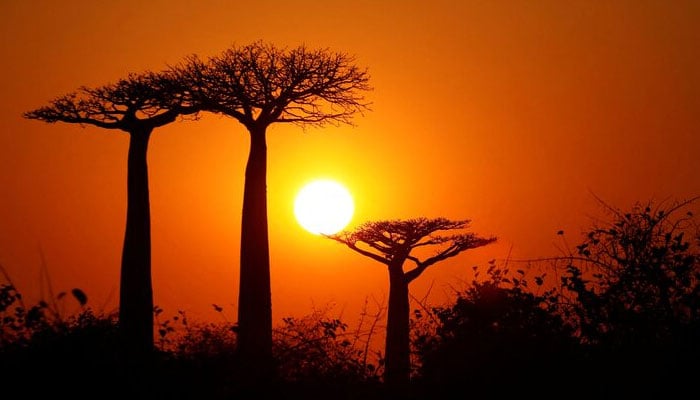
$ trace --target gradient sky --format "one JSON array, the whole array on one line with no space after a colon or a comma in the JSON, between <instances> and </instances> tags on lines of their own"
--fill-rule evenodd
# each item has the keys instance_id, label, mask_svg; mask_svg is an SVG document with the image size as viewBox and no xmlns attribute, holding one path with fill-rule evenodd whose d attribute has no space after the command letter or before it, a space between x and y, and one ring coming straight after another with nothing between
<instances>
[{"instance_id":1,"label":"gradient sky","mask_svg":"<svg viewBox=\"0 0 700 400\"><path fill-rule=\"evenodd\" d=\"M331 241L305 232L293 218L293 195L310 179L325 177L343 182L355 196L356 212L350 227L369 220L425 216L472 220L473 232L499 237L498 243L434 266L410 286L414 295L438 304L467 278L473 265L485 265L490 258L532 258L558 254L558 229L564 229L571 243L602 211L594 196L626 209L636 201L678 201L700 194L700 1L191 1L0 1L0 188L0 262L27 297L36 298L42 290L40 267L45 262L55 292L79 287L86 291L94 308L109 311L117 307L120 257L125 220L127 134L118 131L26 120L22 114L82 85L103 85L133 72L162 69L192 54L212 56L234 44L244 45L259 39L281 46L308 45L352 54L370 71L372 111L356 117L356 126L317 129L275 125L268 131L268 186L274 322L332 304L349 320L358 315L365 298L381 302L389 296L386 268ZM179 308L200 319L217 318L210 304L220 304L229 320L235 320L243 178L248 149L248 132L234 120L207 115L199 121L179 122L154 131L149 149L155 302L172 315Z\"/></svg>"}]
</instances>

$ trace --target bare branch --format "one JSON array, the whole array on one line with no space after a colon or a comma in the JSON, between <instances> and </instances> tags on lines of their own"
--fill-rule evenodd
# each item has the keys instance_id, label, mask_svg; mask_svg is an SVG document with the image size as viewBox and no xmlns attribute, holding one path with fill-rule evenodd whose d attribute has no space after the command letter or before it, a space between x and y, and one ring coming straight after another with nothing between
<instances>
[{"instance_id":1,"label":"bare branch","mask_svg":"<svg viewBox=\"0 0 700 400\"><path fill-rule=\"evenodd\" d=\"M356 242L352 240L348 236L337 235L323 235L328 238L336 241L340 243L344 244L351 249L365 256L373 259L384 264L388 264L389 260L382 256L357 247Z\"/></svg>"},{"instance_id":2,"label":"bare branch","mask_svg":"<svg viewBox=\"0 0 700 400\"><path fill-rule=\"evenodd\" d=\"M451 243L448 247L440 251L438 254L423 261L417 261L417 267L414 269L405 273L406 280L409 282L413 280L423 273L427 268L436 263L455 256L466 250L481 247L487 245L497 240L493 237L489 238L484 238L478 237L472 234L467 234L463 235L456 235L446 239Z\"/></svg>"}]
</instances>

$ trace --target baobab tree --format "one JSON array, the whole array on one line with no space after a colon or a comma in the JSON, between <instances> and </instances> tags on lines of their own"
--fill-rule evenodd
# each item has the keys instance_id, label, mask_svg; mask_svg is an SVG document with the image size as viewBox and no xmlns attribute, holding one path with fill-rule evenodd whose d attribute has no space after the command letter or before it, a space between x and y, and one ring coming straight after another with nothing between
<instances>
[{"instance_id":1,"label":"baobab tree","mask_svg":"<svg viewBox=\"0 0 700 400\"><path fill-rule=\"evenodd\" d=\"M484 238L471 233L442 235L438 232L460 230L467 228L469 220L451 220L444 218L418 218L403 220L389 220L364 223L352 231L346 231L326 237L343 244L358 253L386 265L389 273L389 301L387 315L387 326L385 346L385 368L384 379L386 384L399 386L409 382L410 376L410 353L409 330L410 315L409 304L409 284L417 278L429 267L448 258L453 257L464 251L487 245L495 241L494 237ZM414 249L437 245L436 254L423 259L411 254ZM404 265L407 260L415 265L411 270L404 270Z\"/></svg>"},{"instance_id":2,"label":"baobab tree","mask_svg":"<svg viewBox=\"0 0 700 400\"><path fill-rule=\"evenodd\" d=\"M114 83L95 88L83 87L76 91L55 99L48 105L23 114L25 118L41 120L50 123L60 122L94 126L106 129L123 131L129 134L129 142L127 168L127 202L126 225L122 253L120 276L119 327L127 355L138 360L150 353L154 346L153 328L154 310L151 271L151 247L150 208L147 157L149 139L154 129L175 121L178 116L194 114L197 110L187 98L186 93L170 73L147 72L142 74L132 74Z\"/></svg>"},{"instance_id":3,"label":"baobab tree","mask_svg":"<svg viewBox=\"0 0 700 400\"><path fill-rule=\"evenodd\" d=\"M250 147L245 173L241 234L239 293L238 304L238 351L247 374L259 377L270 376L272 370L272 310L270 280L266 185L267 165L266 130L272 123L288 123L304 126L322 126L328 124L352 124L352 116L369 109L362 92L370 90L368 71L356 66L354 57L325 49L311 50L303 46L288 50L260 42L255 42L242 47L233 47L216 56L203 60L195 55L172 69L191 85L191 91L204 110L232 117L246 128L250 138Z\"/></svg>"}]
</instances>

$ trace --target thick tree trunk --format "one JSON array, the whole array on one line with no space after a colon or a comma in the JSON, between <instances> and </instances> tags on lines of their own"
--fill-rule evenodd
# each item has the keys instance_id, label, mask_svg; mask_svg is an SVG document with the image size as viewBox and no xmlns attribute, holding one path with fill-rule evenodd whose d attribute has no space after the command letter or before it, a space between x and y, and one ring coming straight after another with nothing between
<instances>
[{"instance_id":1,"label":"thick tree trunk","mask_svg":"<svg viewBox=\"0 0 700 400\"><path fill-rule=\"evenodd\" d=\"M389 266L390 285L385 350L385 368L384 379L386 384L399 387L408 383L410 376L409 316L409 298L408 283L405 279L401 264L393 263Z\"/></svg>"},{"instance_id":2,"label":"thick tree trunk","mask_svg":"<svg viewBox=\"0 0 700 400\"><path fill-rule=\"evenodd\" d=\"M130 132L127 172L127 205L126 226L122 257L119 308L119 327L128 360L142 362L153 350L154 345L153 328L153 299L151 273L150 213L147 156L148 143L151 129Z\"/></svg>"},{"instance_id":3,"label":"thick tree trunk","mask_svg":"<svg viewBox=\"0 0 700 400\"><path fill-rule=\"evenodd\" d=\"M266 147L265 128L249 128L251 141L250 151L245 174L240 257L240 271L238 317L238 347L241 364L247 380L254 382L265 381L273 375L272 353L272 315L267 210L266 175Z\"/></svg>"}]
</instances>

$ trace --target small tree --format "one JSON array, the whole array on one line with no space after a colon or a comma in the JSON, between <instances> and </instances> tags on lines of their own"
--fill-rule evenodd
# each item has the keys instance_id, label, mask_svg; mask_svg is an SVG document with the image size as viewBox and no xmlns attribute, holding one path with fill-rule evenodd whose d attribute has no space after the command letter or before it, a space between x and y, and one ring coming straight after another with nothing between
<instances>
[{"instance_id":1,"label":"small tree","mask_svg":"<svg viewBox=\"0 0 700 400\"><path fill-rule=\"evenodd\" d=\"M119 327L127 352L138 359L150 353L154 348L153 325L153 300L151 274L150 208L147 159L148 142L153 129L174 122L179 115L193 114L197 111L186 98L185 92L171 74L146 73L131 75L114 83L95 88L82 87L77 91L55 99L47 106L25 113L24 118L41 120L50 123L60 122L93 125L100 128L125 131L130 135L127 168L127 204L126 227L122 252L119 309Z\"/></svg>"},{"instance_id":2,"label":"small tree","mask_svg":"<svg viewBox=\"0 0 700 400\"><path fill-rule=\"evenodd\" d=\"M429 267L448 258L453 257L466 250L480 247L495 242L495 238L483 238L472 233L447 235L436 234L442 231L451 231L467 228L468 220L455 221L444 218L417 218L415 219L368 222L351 231L327 236L331 239L346 245L353 251L386 265L389 273L389 299L385 348L386 361L384 379L387 384L399 385L408 383L410 376L410 352L409 325L410 321L409 298L409 284L418 277ZM439 246L436 254L422 260L410 252L424 246ZM404 272L404 264L408 260L416 266L412 269Z\"/></svg>"},{"instance_id":3,"label":"small tree","mask_svg":"<svg viewBox=\"0 0 700 400\"><path fill-rule=\"evenodd\" d=\"M267 151L266 142L266 130L272 123L291 123L303 126L321 126L327 124L351 123L352 116L368 108L361 92L370 90L368 72L356 66L354 58L344 53L334 53L327 50L310 50L303 46L288 50L259 42L241 47L233 47L205 61L194 55L174 70L191 85L190 89L205 110L234 118L247 129L250 139L250 149L245 174L242 220L238 314L239 337L238 342L242 365L246 365L245 373L254 378L263 378L272 373L272 320L266 186Z\"/></svg>"}]
</instances>

